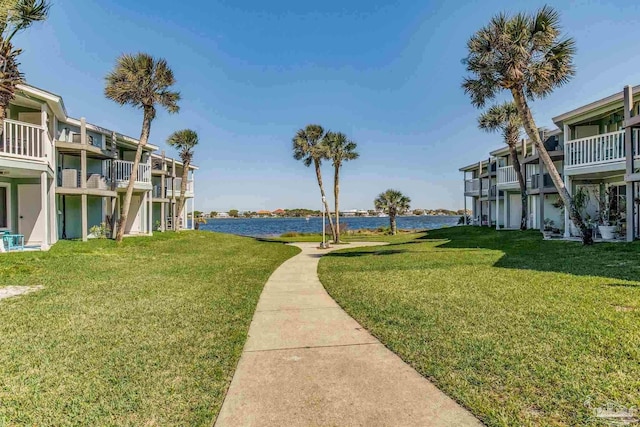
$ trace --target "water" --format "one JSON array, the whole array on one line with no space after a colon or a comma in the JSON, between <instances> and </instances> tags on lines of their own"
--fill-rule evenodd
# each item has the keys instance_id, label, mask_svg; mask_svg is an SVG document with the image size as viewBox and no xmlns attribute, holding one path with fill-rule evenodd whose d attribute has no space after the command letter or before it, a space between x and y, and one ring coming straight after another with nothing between
<instances>
[{"instance_id":1,"label":"water","mask_svg":"<svg viewBox=\"0 0 640 427\"><path fill-rule=\"evenodd\" d=\"M199 229L225 233L256 237L269 237L278 236L288 232L313 233L322 233L322 218L313 217L308 220L304 218L265 218L209 219L206 224L201 224ZM410 216L410 217L397 217L397 225L399 229L417 230L434 229L458 224L459 216ZM346 224L347 230L372 229L389 226L389 218L371 217L341 217L340 221L341 227ZM327 221L327 234L329 229Z\"/></svg>"}]
</instances>

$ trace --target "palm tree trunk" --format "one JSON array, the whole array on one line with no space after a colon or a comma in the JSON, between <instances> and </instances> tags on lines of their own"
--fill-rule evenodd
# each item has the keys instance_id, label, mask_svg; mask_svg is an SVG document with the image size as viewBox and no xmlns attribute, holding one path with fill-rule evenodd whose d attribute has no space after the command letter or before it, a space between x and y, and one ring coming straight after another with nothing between
<instances>
[{"instance_id":1,"label":"palm tree trunk","mask_svg":"<svg viewBox=\"0 0 640 427\"><path fill-rule=\"evenodd\" d=\"M525 231L527 227L528 198L525 179L522 171L522 167L519 160L516 147L517 143L517 135L514 139L512 135L508 143L509 150L517 177L521 194L521 219L520 230Z\"/></svg>"},{"instance_id":2,"label":"palm tree trunk","mask_svg":"<svg viewBox=\"0 0 640 427\"><path fill-rule=\"evenodd\" d=\"M395 212L391 211L389 212L390 224L391 234L396 236L397 232L396 216Z\"/></svg>"},{"instance_id":3,"label":"palm tree trunk","mask_svg":"<svg viewBox=\"0 0 640 427\"><path fill-rule=\"evenodd\" d=\"M0 105L0 136L2 136L4 132L4 124L6 112L6 107L8 107L4 105Z\"/></svg>"},{"instance_id":4,"label":"palm tree trunk","mask_svg":"<svg viewBox=\"0 0 640 427\"><path fill-rule=\"evenodd\" d=\"M178 206L177 218L178 218L176 226L174 229L175 231L179 231L180 229L179 221L182 216L186 200L186 194L189 165L189 161L183 161L183 169L181 183L181 191ZM195 218L192 218L192 221L195 221Z\"/></svg>"},{"instance_id":5,"label":"palm tree trunk","mask_svg":"<svg viewBox=\"0 0 640 427\"><path fill-rule=\"evenodd\" d=\"M143 148L147 143L150 132L150 129L152 113L145 108L143 119L143 123L139 143L137 147L133 165L126 191L124 201L122 207L116 235L116 242L121 242L124 236L126 224L128 216L132 198L134 186L138 175L138 168L141 160Z\"/></svg>"},{"instance_id":6,"label":"palm tree trunk","mask_svg":"<svg viewBox=\"0 0 640 427\"><path fill-rule=\"evenodd\" d=\"M340 166L336 165L334 168L334 189L335 205L336 227L335 238L334 242L337 244L340 240L339 205L339 170Z\"/></svg>"},{"instance_id":7,"label":"palm tree trunk","mask_svg":"<svg viewBox=\"0 0 640 427\"><path fill-rule=\"evenodd\" d=\"M573 198L569 193L562 179L542 142L532 115L528 105L522 88L512 88L511 91L526 132L530 139L535 145L539 155L547 170L569 214L570 218L573 222L581 231L584 245L588 245L593 244L592 234L586 226L580 213L576 207ZM565 223L565 227L570 226ZM567 134L564 138L568 138Z\"/></svg>"},{"instance_id":8,"label":"palm tree trunk","mask_svg":"<svg viewBox=\"0 0 640 427\"><path fill-rule=\"evenodd\" d=\"M321 173L320 164L317 160L314 159L314 163L318 184L320 188L322 198L324 199L324 205L325 211L328 217L331 233L335 242L336 234L335 229L331 215L328 203L326 199Z\"/></svg>"}]
</instances>

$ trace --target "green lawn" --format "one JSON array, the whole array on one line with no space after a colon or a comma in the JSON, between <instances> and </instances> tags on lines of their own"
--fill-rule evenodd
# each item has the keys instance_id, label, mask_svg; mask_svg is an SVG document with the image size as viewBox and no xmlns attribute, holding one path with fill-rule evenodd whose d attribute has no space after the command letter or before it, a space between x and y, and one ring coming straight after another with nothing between
<instances>
[{"instance_id":1,"label":"green lawn","mask_svg":"<svg viewBox=\"0 0 640 427\"><path fill-rule=\"evenodd\" d=\"M468 227L455 227L431 232L406 244L360 249L346 249L322 258L319 268L321 280L338 303L397 354L490 426L556 426L599 425L592 417L592 408L612 402L625 407L640 406L640 244L600 244L584 248L577 242L543 241L539 232L510 232Z\"/></svg>"},{"instance_id":2,"label":"green lawn","mask_svg":"<svg viewBox=\"0 0 640 427\"><path fill-rule=\"evenodd\" d=\"M23 296L0 301L0 425L129 425L134 426L211 425L221 405L246 339L248 327L263 286L271 272L286 259L298 253L298 249L284 245L207 232L185 232L126 239L119 248L111 241L59 242L47 253L26 252L0 255L0 285L45 285L43 290Z\"/></svg>"}]
</instances>

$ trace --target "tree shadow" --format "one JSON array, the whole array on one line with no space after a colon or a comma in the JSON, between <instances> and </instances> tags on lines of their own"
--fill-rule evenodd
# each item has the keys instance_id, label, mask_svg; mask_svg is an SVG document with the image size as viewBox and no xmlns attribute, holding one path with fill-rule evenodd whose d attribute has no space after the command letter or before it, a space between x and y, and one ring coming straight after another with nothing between
<instances>
[{"instance_id":1,"label":"tree shadow","mask_svg":"<svg viewBox=\"0 0 640 427\"><path fill-rule=\"evenodd\" d=\"M581 276L593 276L640 282L640 242L628 243L599 243L585 247L579 242L556 240L544 240L538 230L520 231L499 231L483 227L473 227L467 226L434 230L415 240L422 242L431 242L439 249L450 249L458 251L466 251L484 249L499 251L503 254L494 266L503 268L563 273Z\"/></svg>"},{"instance_id":2,"label":"tree shadow","mask_svg":"<svg viewBox=\"0 0 640 427\"><path fill-rule=\"evenodd\" d=\"M341 257L348 258L352 257L373 256L385 256L399 254L409 252L408 250L404 249L381 249L373 250L373 248L370 250L342 251L338 252L333 252L324 256L329 257Z\"/></svg>"}]
</instances>

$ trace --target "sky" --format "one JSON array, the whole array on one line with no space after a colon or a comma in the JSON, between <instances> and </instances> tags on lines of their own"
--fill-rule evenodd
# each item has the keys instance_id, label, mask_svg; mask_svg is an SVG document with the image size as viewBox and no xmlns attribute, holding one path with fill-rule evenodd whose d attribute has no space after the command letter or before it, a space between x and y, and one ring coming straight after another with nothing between
<instances>
[{"instance_id":1,"label":"sky","mask_svg":"<svg viewBox=\"0 0 640 427\"><path fill-rule=\"evenodd\" d=\"M173 131L190 127L199 133L200 143L196 150L196 209L204 211L251 210L306 207L320 209L320 196L314 172L292 157L291 140L297 130L310 123L321 124L325 129L344 132L358 144L359 160L344 164L341 173L341 206L345 209L371 209L376 195L389 188L399 189L412 199L412 208L463 208L463 177L458 168L488 157L488 152L502 145L499 135L484 133L477 129L478 110L471 106L460 85L466 74L462 60L466 55L466 41L497 12L533 11L545 3L536 0L504 1L327 0L320 2L284 0L188 0L53 0L49 19L20 34L14 41L25 50L20 59L27 82L62 96L69 114L130 136L140 135L142 111L126 106L122 107L104 97L104 76L113 68L116 58L123 53L145 52L168 61L177 79L176 89L181 92L180 113L174 116L162 111L153 122L150 142L175 155L165 142ZM577 41L576 77L545 99L532 103L537 125L551 127L554 116L621 90L626 84L640 84L640 51L635 37L640 21L640 1L552 1L560 12L564 31ZM333 169L329 162L322 166L326 191L332 195Z\"/></svg>"}]
</instances>

